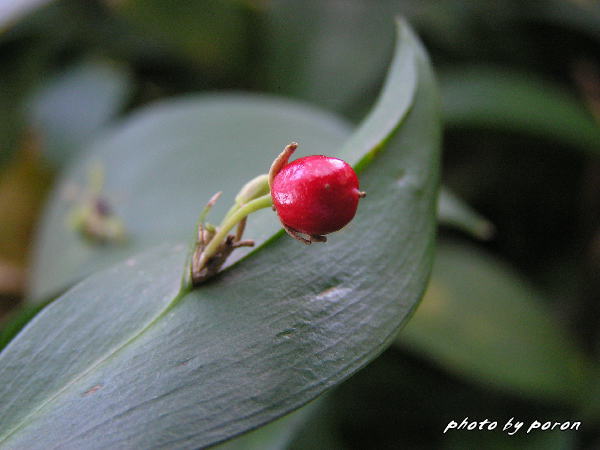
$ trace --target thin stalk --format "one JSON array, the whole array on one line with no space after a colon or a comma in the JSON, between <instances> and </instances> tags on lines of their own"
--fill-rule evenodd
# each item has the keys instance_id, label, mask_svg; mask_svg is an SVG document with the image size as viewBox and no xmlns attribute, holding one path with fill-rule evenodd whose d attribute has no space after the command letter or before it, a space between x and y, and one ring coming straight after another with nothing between
<instances>
[{"instance_id":1,"label":"thin stalk","mask_svg":"<svg viewBox=\"0 0 600 450\"><path fill-rule=\"evenodd\" d=\"M229 210L226 214L223 220L223 222L224 222L235 213L235 211L242 207L244 205L241 205L236 202Z\"/></svg>"},{"instance_id":2,"label":"thin stalk","mask_svg":"<svg viewBox=\"0 0 600 450\"><path fill-rule=\"evenodd\" d=\"M270 194L268 194L257 198L247 203L225 217L218 229L218 231L213 237L202 253L199 263L199 267L204 266L210 257L214 255L218 250L220 246L227 236L230 230L243 219L250 214L261 209L271 207L272 205L272 198Z\"/></svg>"}]
</instances>

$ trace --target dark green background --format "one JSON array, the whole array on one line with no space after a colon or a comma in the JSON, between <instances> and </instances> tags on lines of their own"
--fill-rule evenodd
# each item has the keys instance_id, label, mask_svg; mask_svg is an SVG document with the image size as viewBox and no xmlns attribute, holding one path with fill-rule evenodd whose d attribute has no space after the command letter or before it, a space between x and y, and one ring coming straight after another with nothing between
<instances>
[{"instance_id":1,"label":"dark green background","mask_svg":"<svg viewBox=\"0 0 600 450\"><path fill-rule=\"evenodd\" d=\"M42 138L36 152L44 173L59 174L86 144L119 118L157 100L209 91L247 91L280 95L332 111L357 124L375 100L393 51L393 16L404 15L422 39L432 59L442 90L444 130L442 182L494 225L492 238L479 240L451 227L441 227L432 283L421 307L394 345L369 366L329 394L302 418L283 425L289 434L275 448L525 448L590 449L600 445L600 399L596 366L600 352L600 128L600 8L596 2L557 0L520 1L260 0L161 1L157 0L89 1L60 0L0 23L6 29L0 36L0 161L3 180L14 180L14 167L32 131ZM499 432L453 432L441 435L446 423L467 416L474 419L582 420L581 433L542 433L508 438ZM27 267L15 248L11 225L22 209L39 211L42 200L29 203L0 202L0 240L0 261L16 261L22 269ZM31 285L1 295L0 327L7 339L23 314L16 308ZM41 200L46 188L35 176L11 182L10 186L29 186ZM31 248L28 233L17 249Z\"/></svg>"}]
</instances>

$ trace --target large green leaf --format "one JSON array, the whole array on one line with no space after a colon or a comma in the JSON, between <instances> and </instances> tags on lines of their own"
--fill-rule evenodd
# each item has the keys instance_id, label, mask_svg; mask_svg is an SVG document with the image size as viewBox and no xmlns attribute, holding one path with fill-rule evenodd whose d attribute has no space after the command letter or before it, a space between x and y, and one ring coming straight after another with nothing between
<instances>
[{"instance_id":1,"label":"large green leaf","mask_svg":"<svg viewBox=\"0 0 600 450\"><path fill-rule=\"evenodd\" d=\"M266 170L270 160L291 139L301 143L299 154L335 154L350 133L347 123L312 108L266 97L221 95L167 102L138 114L95 143L64 175L51 197L39 233L35 250L29 297L35 300L48 298L97 270L155 245L165 239L180 240L190 238L190 226L202 205L217 190L224 191L223 200L214 207L214 217L220 217L243 182ZM70 210L74 207L73 192L84 192L90 168L100 163L106 173L105 192L116 213L124 222L130 237L125 245L93 246L65 225ZM383 104L370 119L371 124L363 130L378 128L381 135L390 134L411 103L416 77L414 66L405 63L410 56L405 49L400 48L397 63L398 76L405 80L403 86L392 85L387 89L399 91L382 97ZM279 223L271 213L253 215L245 234L260 243L279 229ZM362 149L377 147L376 135L362 132L356 134L341 153L347 160L354 163L360 159ZM231 262L245 254L238 251Z\"/></svg>"},{"instance_id":2,"label":"large green leaf","mask_svg":"<svg viewBox=\"0 0 600 450\"><path fill-rule=\"evenodd\" d=\"M214 190L224 188L226 196L233 196L239 182L264 169L265 149L277 149L292 138L302 143L299 152L331 154L350 133L350 127L346 122L313 109L263 97L236 96L226 97L203 96L195 100L190 99L168 102L149 108L102 138L89 148L87 154L65 174L51 198L37 241L29 297L35 300L45 299L97 270L150 247L164 238L185 239L189 234L188 220L197 212L197 205L212 195ZM74 186L84 190L89 169L96 162L101 162L109 176L106 190L109 195L114 194L117 213L124 219L130 235L136 236L125 247L95 247L86 243L65 226L65 219L74 202L69 194ZM106 85L90 89L97 84L92 65L86 65L60 78L53 84L54 88L45 90L35 111L40 110L38 120L51 135L51 152L55 160L63 161L62 152L67 152L86 139L89 133L73 133L72 123L80 124L82 119L65 121L50 112L56 106L57 93L73 90L73 82L87 86L92 96L101 87L109 94L103 102L113 105L124 79L115 72ZM443 189L439 198L439 221L444 225L459 228L479 238L488 237L493 227L448 190ZM271 215L265 215L250 222L249 235L260 242L279 226ZM128 171L134 162L126 164L117 156L126 153L130 161L143 161L143 168L137 167L135 178L114 182L113 177L116 173ZM385 112L389 108L380 108L380 115L371 119L389 132L399 118ZM240 142L244 142L244 164L236 164ZM410 65L402 67L409 82L414 84L414 74ZM153 195L150 205L148 186L160 187L160 195ZM362 148L374 142L357 142L347 148ZM160 221L155 217L157 208L169 214ZM348 158L355 162L360 155L348 154ZM408 104L412 97L404 97L401 101ZM227 171L217 172L218 167L227 167ZM186 183L173 183L178 178ZM149 165L147 158L157 161ZM176 159L165 164L164 159ZM210 152L218 146L219 152ZM400 104L397 111L404 111ZM209 156L210 164L204 163Z\"/></svg>"},{"instance_id":3,"label":"large green leaf","mask_svg":"<svg viewBox=\"0 0 600 450\"><path fill-rule=\"evenodd\" d=\"M442 226L452 227L463 231L478 239L488 239L494 233L494 228L492 224L474 210L467 204L450 191L442 187L438 199L438 223ZM41 309L46 302L39 303L27 304L20 310L10 317L12 318L0 327L0 351L4 348L28 321L32 319Z\"/></svg>"},{"instance_id":4,"label":"large green leaf","mask_svg":"<svg viewBox=\"0 0 600 450\"><path fill-rule=\"evenodd\" d=\"M0 443L7 448L31 448L53 446L68 448L128 447L195 448L216 443L280 417L340 382L369 362L389 344L420 298L430 273L435 227L435 201L438 183L438 152L440 133L437 91L426 56L407 26L399 26L400 41L379 108L389 109L387 115L375 109L372 117L395 117L396 124L368 120L339 155L352 160L362 154L361 186L370 193L352 224L324 245L302 246L281 232L208 284L190 292L178 289L187 248L173 246L153 251L87 279L46 308L0 355ZM149 200L160 193L148 181ZM126 153L119 157L127 164Z\"/></svg>"},{"instance_id":5,"label":"large green leaf","mask_svg":"<svg viewBox=\"0 0 600 450\"><path fill-rule=\"evenodd\" d=\"M26 113L29 124L40 136L44 154L54 166L61 166L73 156L90 137L108 124L122 109L130 94L131 89L129 75L123 68L109 62L92 60L83 62L64 71L46 83L33 94L26 104Z\"/></svg>"},{"instance_id":6,"label":"large green leaf","mask_svg":"<svg viewBox=\"0 0 600 450\"><path fill-rule=\"evenodd\" d=\"M441 78L443 97L443 110L445 123L451 127L482 127L531 134L537 137L552 139L574 148L595 154L600 153L600 128L589 112L585 110L583 103L560 87L533 74L491 67L477 66L446 71Z\"/></svg>"},{"instance_id":7,"label":"large green leaf","mask_svg":"<svg viewBox=\"0 0 600 450\"><path fill-rule=\"evenodd\" d=\"M556 318L545 307L540 295L512 271L485 254L467 246L446 244L438 244L432 280L422 303L410 323L397 337L397 344L414 350L433 359L452 372L484 384L490 384L526 397L561 400L573 403L577 402L588 380L587 363L573 339Z\"/></svg>"},{"instance_id":8,"label":"large green leaf","mask_svg":"<svg viewBox=\"0 0 600 450\"><path fill-rule=\"evenodd\" d=\"M334 117L309 107L271 98L237 94L233 95L207 95L166 102L140 112L97 141L63 176L50 198L42 223L35 248L29 297L36 299L48 297L98 270L168 239L179 241L192 238L190 231L202 206L218 189L224 192L222 199L215 207L213 217L220 218L243 183L268 169L269 162L291 139L302 143L298 153L331 153L340 147L348 133L347 125ZM73 191L82 192L87 187L90 168L102 165L106 176L104 193L127 228L128 238L124 245L100 246L88 243L65 224L69 213L74 206ZM279 229L278 221L272 214L261 212L250 219L246 235L260 242Z\"/></svg>"},{"instance_id":9,"label":"large green leaf","mask_svg":"<svg viewBox=\"0 0 600 450\"><path fill-rule=\"evenodd\" d=\"M365 95L365 91L374 93L384 74L391 47L393 31L389 18L400 12L398 2L387 0L372 2L357 0L347 0L343 3L329 0L272 0L265 5L265 32L264 53L268 87L274 92L305 99L338 112L349 112L357 102L363 104L365 98L370 99L372 95Z\"/></svg>"},{"instance_id":10,"label":"large green leaf","mask_svg":"<svg viewBox=\"0 0 600 450\"><path fill-rule=\"evenodd\" d=\"M0 34L22 17L29 13L33 10L51 1L52 0L18 0L14 1L7 0L0 2Z\"/></svg>"},{"instance_id":11,"label":"large green leaf","mask_svg":"<svg viewBox=\"0 0 600 450\"><path fill-rule=\"evenodd\" d=\"M449 376L426 363L397 350L389 349L367 367L320 399L318 407L310 414L303 426L295 432L296 436L286 450L359 449L525 449L575 449L574 443L583 437L581 432L564 433L558 430L527 434L524 429L512 437L500 431L505 422L513 415L530 422L537 417L561 418L578 417L588 430L594 428L583 416L551 403L537 402L467 383L457 377ZM460 421L467 415L471 421L487 419L499 421L495 432L483 431L453 430L443 433L450 420ZM563 436L571 437L564 441Z\"/></svg>"}]
</instances>

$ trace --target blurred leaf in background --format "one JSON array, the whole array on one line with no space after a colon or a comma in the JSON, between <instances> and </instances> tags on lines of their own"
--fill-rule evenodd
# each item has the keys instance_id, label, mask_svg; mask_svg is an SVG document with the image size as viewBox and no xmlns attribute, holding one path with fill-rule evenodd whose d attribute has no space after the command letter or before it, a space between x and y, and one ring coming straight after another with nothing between
<instances>
[{"instance_id":1,"label":"blurred leaf in background","mask_svg":"<svg viewBox=\"0 0 600 450\"><path fill-rule=\"evenodd\" d=\"M124 107L132 91L131 81L127 72L114 64L102 61L86 61L69 68L45 83L33 93L26 103L25 114L28 125L40 139L40 145L47 160L53 167L61 167L73 157L90 138L101 131Z\"/></svg>"},{"instance_id":2,"label":"blurred leaf in background","mask_svg":"<svg viewBox=\"0 0 600 450\"><path fill-rule=\"evenodd\" d=\"M432 280L422 304L411 321L397 338L396 344L427 356L452 372L480 383L493 385L510 390L524 398L529 397L559 401L579 405L590 380L589 363L583 356L576 342L553 315L547 304L539 299L539 295L518 276L491 257L470 246L441 242L438 246Z\"/></svg>"},{"instance_id":3,"label":"blurred leaf in background","mask_svg":"<svg viewBox=\"0 0 600 450\"><path fill-rule=\"evenodd\" d=\"M488 240L492 238L495 232L494 225L471 208L467 204L448 189L441 189L438 204L438 220L440 224L458 229L470 234L474 237L483 240Z\"/></svg>"},{"instance_id":4,"label":"blurred leaf in background","mask_svg":"<svg viewBox=\"0 0 600 450\"><path fill-rule=\"evenodd\" d=\"M265 69L268 89L278 94L302 98L338 112L348 112L358 103L363 107L365 98L372 99L383 79L383 74L392 49L391 45L393 32L389 25L390 18L398 11L398 2L388 1L365 2L360 0L334 1L307 0L298 2L293 0L274 0L267 3L263 20L266 26L266 34L263 38L264 44Z\"/></svg>"},{"instance_id":5,"label":"blurred leaf in background","mask_svg":"<svg viewBox=\"0 0 600 450\"><path fill-rule=\"evenodd\" d=\"M348 133L347 125L335 117L317 109L283 100L257 96L228 94L220 96L212 95L189 97L156 104L139 112L93 142L82 155L73 159L71 166L64 172L49 201L37 238L29 290L30 299L38 301L59 292L88 275L164 241L184 241L190 238L190 228L197 218L199 207L213 195L216 189L222 190L224 200L216 205L213 211L215 217L224 216L229 200L233 198L243 182L267 170L268 162L292 139L302 143L299 152L310 151L326 154L330 148L339 148ZM90 170L98 163L106 175L102 194L125 225L129 239L121 245L98 246L86 241L66 225L66 219L88 187ZM260 212L249 221L246 233L260 243L280 228L278 220L271 214ZM236 259L248 252L239 250ZM239 164L242 156L245 164Z\"/></svg>"},{"instance_id":6,"label":"blurred leaf in background","mask_svg":"<svg viewBox=\"0 0 600 450\"><path fill-rule=\"evenodd\" d=\"M20 18L36 8L48 3L51 0L21 0L17 1L5 1L0 4L0 33L8 27L20 19Z\"/></svg>"},{"instance_id":7,"label":"blurred leaf in background","mask_svg":"<svg viewBox=\"0 0 600 450\"><path fill-rule=\"evenodd\" d=\"M426 52L405 22L397 22L397 45L383 91L374 109L337 154L357 166L363 185L377 201L363 204L355 220L325 246L305 248L280 232L210 283L194 289L184 283L188 250L184 245L162 246L93 275L50 304L0 355L0 403L7 406L0 411L4 426L0 438L8 446L29 448L44 434L52 445L113 447L124 442L131 446L202 447L221 442L293 411L361 369L385 348L419 301L425 288L432 263L435 231L440 128L438 91ZM268 121L264 133L251 118L297 114L299 108L265 100L263 112L244 102L214 100L223 114L206 114L204 120L213 120L211 129L229 131L230 112L247 111L241 130L250 142L281 130ZM218 155L214 164L203 162L222 178L239 149L231 146L232 158L209 147L204 157ZM120 152L116 159L131 171L143 167L137 153ZM139 201L153 202L159 192L144 188ZM113 169L116 186L132 180ZM157 158L161 172L174 160L171 153L169 159ZM253 160L270 151L261 146ZM163 208L153 208L155 217L166 214ZM46 350L29 357L43 342ZM201 102L188 102L202 114ZM164 155L159 144L156 155ZM186 228L194 227L191 217ZM397 208L381 208L392 203ZM190 194L196 191L186 183ZM145 357L151 348L153 358Z\"/></svg>"},{"instance_id":8,"label":"blurred leaf in background","mask_svg":"<svg viewBox=\"0 0 600 450\"><path fill-rule=\"evenodd\" d=\"M500 129L511 132L526 133L538 138L562 142L565 146L598 155L600 151L600 128L581 100L563 88L529 73L512 71L495 67L462 67L452 70L446 70L442 77L442 88L444 95L444 116L448 127L474 127Z\"/></svg>"},{"instance_id":9,"label":"blurred leaf in background","mask_svg":"<svg viewBox=\"0 0 600 450\"><path fill-rule=\"evenodd\" d=\"M438 216L442 226L438 257L427 296L395 348L347 382L309 414L302 409L290 417L229 444L238 448L505 448L592 449L600 444L597 382L600 357L600 178L598 114L600 102L600 10L597 2L560 0L446 0L318 0L214 0L203 2L136 0L61 0L33 10L44 2L33 0L0 4L0 165L7 164L2 173L0 197L27 199L32 209L0 211L0 227L29 230L41 201L31 201L38 177L9 175L36 172L21 148L26 135L37 129L40 144L35 170L46 171L39 161L59 161L72 167L59 176L59 186L84 186L93 156L109 156L106 192L120 214L152 210L153 203L131 189L134 202L128 203L112 177L127 178L127 168L118 171L118 154L134 146L140 154L196 148L195 115L173 116L168 140L162 141L151 109L133 115L146 139L128 136L118 126L104 129L126 110L134 110L152 101L209 90L242 89L274 93L313 103L303 111L316 122L310 125L267 115L262 118L286 135L328 128L331 117L316 109L320 106L357 122L363 118L382 83L391 51L391 17L405 14L417 28L431 54L441 82L445 122L444 183ZM550 433L505 440L500 434L460 433L442 436L439 428L459 415L503 418L507 411L525 418L584 417L584 430L576 435ZM172 231L165 214L156 217L149 213L133 227L135 233L161 240ZM26 311L1 325L0 349L36 311ZM121 248L94 250L97 265L81 263L82 273L115 261ZM0 246L22 262L30 242L6 240ZM75 262L85 253L71 252L60 238L54 246L45 238L46 255L66 253ZM329 145L335 149L351 128L338 117ZM144 183L160 205L171 204L176 185L161 198L162 187ZM46 280L36 270L33 289L57 275L50 256L45 256ZM207 195L214 183L194 179L195 189ZM456 237L456 227L483 241L476 244ZM18 275L9 275L10 282L22 287L23 263L18 263ZM325 151L304 136L306 154ZM157 105L156 117L168 114L168 101ZM2 297L5 306L13 308L20 296ZM140 178L151 173L137 161ZM171 168L167 157L156 166ZM19 214L29 217L15 228ZM181 160L184 170L195 158ZM65 224L56 219L53 229Z\"/></svg>"},{"instance_id":10,"label":"blurred leaf in background","mask_svg":"<svg viewBox=\"0 0 600 450\"><path fill-rule=\"evenodd\" d=\"M122 15L148 39L156 40L159 45L163 45L204 69L209 69L217 75L224 76L233 69L246 66L249 53L248 40L244 32L248 25L246 18L247 8L243 1L227 0L204 0L200 2L185 0L174 0L167 2L159 0L121 0L109 3L117 13Z\"/></svg>"},{"instance_id":11,"label":"blurred leaf in background","mask_svg":"<svg viewBox=\"0 0 600 450\"><path fill-rule=\"evenodd\" d=\"M330 393L307 419L304 426L297 431L289 448L306 450L326 448L331 449L392 449L396 448L425 449L436 448L444 449L469 448L486 449L575 449L579 439L576 433L551 432L534 434L519 433L513 436L507 436L501 431L456 431L443 434L443 430L450 420L460 421L466 417L475 420L497 420L501 426L512 417L519 417L526 422L541 417L577 417L570 409L539 401L525 400L516 395L507 395L489 387L469 384L459 377L451 376L417 357L391 348L382 354L380 358Z\"/></svg>"}]
</instances>

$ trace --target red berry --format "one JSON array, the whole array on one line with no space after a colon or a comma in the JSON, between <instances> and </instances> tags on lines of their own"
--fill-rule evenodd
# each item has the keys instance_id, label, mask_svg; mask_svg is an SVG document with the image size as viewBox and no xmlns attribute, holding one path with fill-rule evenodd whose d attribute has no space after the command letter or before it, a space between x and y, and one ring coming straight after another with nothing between
<instances>
[{"instance_id":1,"label":"red berry","mask_svg":"<svg viewBox=\"0 0 600 450\"><path fill-rule=\"evenodd\" d=\"M282 223L295 230L308 235L322 235L336 231L345 226L355 215L360 197L364 195L358 189L358 179L352 167L344 161L336 158L319 155L315 155L297 159L283 167L274 177L271 188L273 203Z\"/></svg>"}]
</instances>

